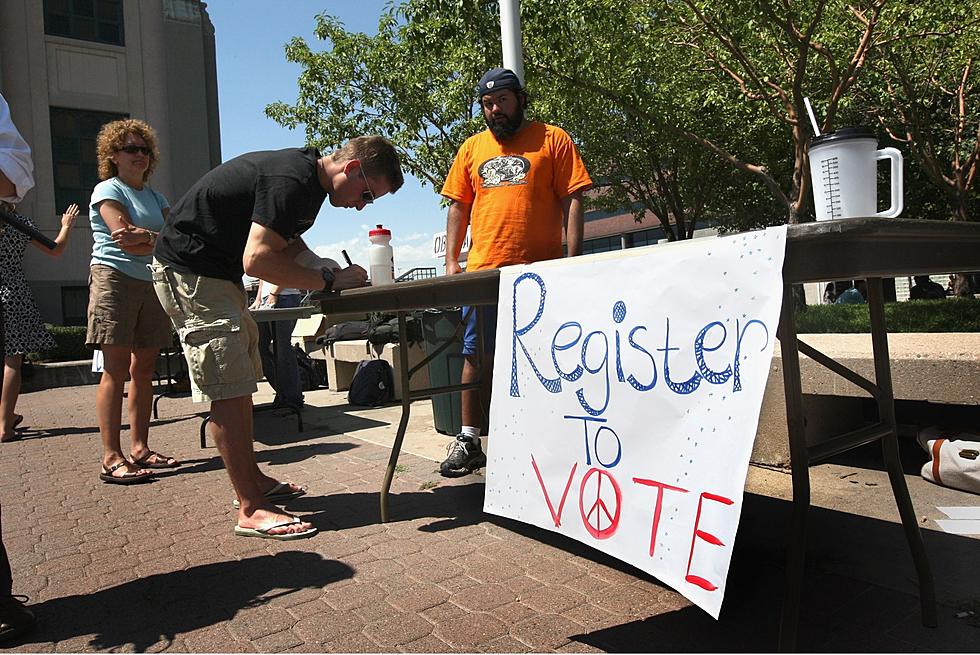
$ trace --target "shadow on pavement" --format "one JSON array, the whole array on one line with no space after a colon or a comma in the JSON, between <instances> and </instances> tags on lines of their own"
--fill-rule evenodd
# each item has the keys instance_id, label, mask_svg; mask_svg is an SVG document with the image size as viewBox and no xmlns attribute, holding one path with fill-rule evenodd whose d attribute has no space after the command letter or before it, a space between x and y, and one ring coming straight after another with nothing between
<instances>
[{"instance_id":1,"label":"shadow on pavement","mask_svg":"<svg viewBox=\"0 0 980 655\"><path fill-rule=\"evenodd\" d=\"M797 649L806 652L904 652L925 650L939 652L971 652L980 644L980 628L953 617L957 611L975 603L980 595L980 572L977 568L977 541L928 529L922 530L939 597L939 628L927 628L922 626L916 574L900 524L822 508L809 509L809 535ZM763 652L776 650L784 589L785 537L791 511L791 503L755 494L746 495L719 621L693 606L577 636L573 640L609 652Z\"/></svg>"},{"instance_id":2,"label":"shadow on pavement","mask_svg":"<svg viewBox=\"0 0 980 655\"><path fill-rule=\"evenodd\" d=\"M21 436L18 440L25 440L63 436L69 436L83 434L89 435L93 433L99 434L99 426L86 426L55 428L40 428L32 426L26 426L18 430ZM185 420L190 417L172 417L170 418L152 420L150 424L151 428L179 422ZM129 423L123 422L119 428L125 433L129 430Z\"/></svg>"},{"instance_id":3,"label":"shadow on pavement","mask_svg":"<svg viewBox=\"0 0 980 655\"><path fill-rule=\"evenodd\" d=\"M353 576L354 571L348 565L312 553L289 551L272 555L206 565L142 578L93 593L63 597L30 606L39 620L38 629L24 643L62 642L93 634L87 645L91 649L142 652L161 641L167 642L163 650L179 635L230 620L242 609L264 605L275 599L308 588L320 588ZM69 650L80 650L76 644Z\"/></svg>"},{"instance_id":4,"label":"shadow on pavement","mask_svg":"<svg viewBox=\"0 0 980 655\"><path fill-rule=\"evenodd\" d=\"M389 497L389 515L392 522L407 521L422 518L438 518L443 520L422 526L420 530L433 532L471 525L485 521L488 517L482 512L484 483L438 487L428 491L392 493ZM380 520L380 492L364 493L339 493L323 496L303 496L287 504L289 511L304 514L303 518L323 530L340 530L377 524Z\"/></svg>"},{"instance_id":5,"label":"shadow on pavement","mask_svg":"<svg viewBox=\"0 0 980 655\"><path fill-rule=\"evenodd\" d=\"M276 465L300 462L316 456L336 454L357 447L353 444L344 442L320 443L257 451L256 459L259 464L265 464ZM212 448L201 451L211 455L207 457L182 460L182 464L179 468L171 469L159 469L155 471L155 478L163 478L181 475L209 472L224 469L224 464L216 448Z\"/></svg>"},{"instance_id":6,"label":"shadow on pavement","mask_svg":"<svg viewBox=\"0 0 980 655\"><path fill-rule=\"evenodd\" d=\"M254 414L255 438L257 442L270 446L314 440L388 425L388 422L349 414L347 410L363 409L344 404L326 407L306 405L303 410L304 431L299 433L295 416L288 413L281 415L268 411L259 411Z\"/></svg>"}]
</instances>

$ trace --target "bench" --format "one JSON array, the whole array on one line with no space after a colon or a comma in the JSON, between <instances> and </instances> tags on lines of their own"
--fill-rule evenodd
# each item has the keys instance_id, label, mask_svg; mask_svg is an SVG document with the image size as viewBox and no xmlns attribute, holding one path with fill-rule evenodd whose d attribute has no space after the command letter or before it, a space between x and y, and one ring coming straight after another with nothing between
<instances>
[{"instance_id":1,"label":"bench","mask_svg":"<svg viewBox=\"0 0 980 655\"><path fill-rule=\"evenodd\" d=\"M367 359L383 359L392 366L394 379L394 399L399 401L402 397L400 353L400 345L396 343L389 343L381 345L372 345L366 340L348 340L335 342L321 350L326 363L328 386L331 391L344 391L349 389L358 363ZM425 358L425 352L422 343L410 345L408 354L409 366L413 367ZM412 376L412 388L425 388L429 386L428 367L424 367Z\"/></svg>"}]
</instances>

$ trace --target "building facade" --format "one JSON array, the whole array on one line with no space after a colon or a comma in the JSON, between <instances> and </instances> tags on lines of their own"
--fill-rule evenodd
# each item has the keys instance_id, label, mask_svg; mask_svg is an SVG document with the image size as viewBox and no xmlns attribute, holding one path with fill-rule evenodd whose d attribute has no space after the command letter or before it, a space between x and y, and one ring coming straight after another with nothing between
<instances>
[{"instance_id":1,"label":"building facade","mask_svg":"<svg viewBox=\"0 0 980 655\"><path fill-rule=\"evenodd\" d=\"M199 177L221 162L214 29L201 0L1 0L0 5L0 90L9 104L12 118L33 151L35 187L19 206L19 212L31 216L42 232L52 237L58 233L61 212L74 201L82 208L66 252L56 263L29 247L23 264L44 320L55 324L84 325L88 295L88 273L92 239L88 218L89 195L98 181L94 139L104 122L129 117L144 120L157 130L161 158L150 184L173 204Z\"/></svg>"}]
</instances>

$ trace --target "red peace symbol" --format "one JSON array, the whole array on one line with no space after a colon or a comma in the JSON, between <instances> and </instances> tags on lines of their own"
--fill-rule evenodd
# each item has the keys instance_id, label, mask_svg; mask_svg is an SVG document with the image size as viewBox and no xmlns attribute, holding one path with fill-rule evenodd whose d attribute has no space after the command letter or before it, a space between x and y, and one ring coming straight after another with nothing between
<instances>
[{"instance_id":1,"label":"red peace symbol","mask_svg":"<svg viewBox=\"0 0 980 655\"><path fill-rule=\"evenodd\" d=\"M584 527L594 538L602 540L611 537L617 530L620 517L622 495L620 487L613 476L607 471L593 467L586 473L581 482L579 507ZM596 499L586 512L585 501L590 480L594 476L596 476L594 494L590 489L587 497ZM603 498L603 481L604 477L609 481ZM611 513L606 500L613 501L613 510ZM608 524L604 529L602 526L604 517Z\"/></svg>"}]
</instances>

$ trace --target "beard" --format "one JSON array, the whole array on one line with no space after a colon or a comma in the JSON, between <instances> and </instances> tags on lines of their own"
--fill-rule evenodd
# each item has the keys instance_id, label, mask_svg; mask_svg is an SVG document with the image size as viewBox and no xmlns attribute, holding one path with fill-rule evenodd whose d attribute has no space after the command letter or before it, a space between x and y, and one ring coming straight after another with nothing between
<instances>
[{"instance_id":1,"label":"beard","mask_svg":"<svg viewBox=\"0 0 980 655\"><path fill-rule=\"evenodd\" d=\"M502 114L505 120L501 122L497 122L493 116L491 119L484 118L487 126L498 141L505 141L514 136L521 126L524 120L524 110L523 106L519 106L512 117Z\"/></svg>"}]
</instances>

